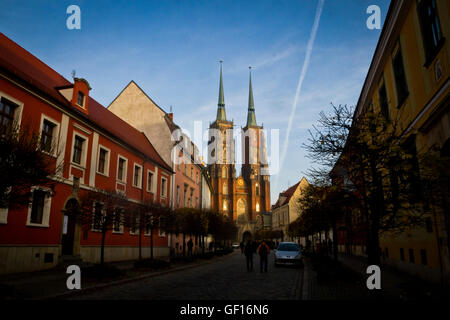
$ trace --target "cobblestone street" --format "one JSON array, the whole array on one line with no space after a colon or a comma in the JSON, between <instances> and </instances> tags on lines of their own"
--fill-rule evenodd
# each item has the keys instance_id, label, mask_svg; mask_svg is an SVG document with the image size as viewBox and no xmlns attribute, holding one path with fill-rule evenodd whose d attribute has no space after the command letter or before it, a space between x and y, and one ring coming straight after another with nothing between
<instances>
[{"instance_id":1,"label":"cobblestone street","mask_svg":"<svg viewBox=\"0 0 450 320\"><path fill-rule=\"evenodd\" d=\"M141 280L134 282L105 288L72 297L70 299L159 299L163 300L182 299L231 299L235 300L246 299L253 299L257 300L264 299L276 300L281 299L285 300L301 298L301 284L304 270L297 268L273 267L273 253L269 257L268 273L259 273L259 257L254 256L254 270L251 274L246 271L245 257L237 251L222 259L190 269Z\"/></svg>"}]
</instances>

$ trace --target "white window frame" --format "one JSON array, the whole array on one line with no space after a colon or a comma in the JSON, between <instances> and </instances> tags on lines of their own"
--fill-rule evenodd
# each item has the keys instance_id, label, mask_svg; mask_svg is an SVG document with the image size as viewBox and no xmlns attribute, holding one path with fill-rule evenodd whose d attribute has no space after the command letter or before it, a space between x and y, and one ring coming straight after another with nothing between
<instances>
[{"instance_id":1,"label":"white window frame","mask_svg":"<svg viewBox=\"0 0 450 320\"><path fill-rule=\"evenodd\" d=\"M49 155L53 157L57 157L58 149L58 143L60 132L60 122L42 113L41 115L41 119L39 133L39 138L41 141L42 137L42 133L43 125L45 120L51 123L56 127L53 128L52 143L52 147L54 147L53 154L43 151L42 152Z\"/></svg>"},{"instance_id":2,"label":"white window frame","mask_svg":"<svg viewBox=\"0 0 450 320\"><path fill-rule=\"evenodd\" d=\"M125 157L119 154L117 160L116 178L117 181L126 184L127 182L127 175L128 163L128 159ZM120 159L126 160L125 161L123 176L123 180L119 179L118 175L119 169L119 165Z\"/></svg>"},{"instance_id":3,"label":"white window frame","mask_svg":"<svg viewBox=\"0 0 450 320\"><path fill-rule=\"evenodd\" d=\"M160 228L158 228L158 236L162 238L164 238L166 236L166 232L164 231Z\"/></svg>"},{"instance_id":4,"label":"white window frame","mask_svg":"<svg viewBox=\"0 0 450 320\"><path fill-rule=\"evenodd\" d=\"M8 208L0 208L0 224L7 224L8 212Z\"/></svg>"},{"instance_id":5,"label":"white window frame","mask_svg":"<svg viewBox=\"0 0 450 320\"><path fill-rule=\"evenodd\" d=\"M71 149L70 162L71 164L77 167L80 167L84 169L86 168L87 151L87 147L89 142L89 138L86 136L74 130L73 132ZM85 140L84 141L82 148L81 162L80 164L73 162L74 147L76 135L77 136L81 138Z\"/></svg>"},{"instance_id":6,"label":"white window frame","mask_svg":"<svg viewBox=\"0 0 450 320\"><path fill-rule=\"evenodd\" d=\"M78 90L77 93L76 101L76 105L84 109L85 109L86 98L86 94L80 90ZM82 105L78 104L78 97L80 93L84 96L83 97Z\"/></svg>"},{"instance_id":7,"label":"white window frame","mask_svg":"<svg viewBox=\"0 0 450 320\"><path fill-rule=\"evenodd\" d=\"M28 210L26 226L35 227L44 227L48 228L49 226L50 215L51 207L51 189L43 187L37 186L33 186L31 189L32 194L31 196L30 203L28 207ZM36 223L32 223L31 220L32 204L33 194L35 190L38 190L47 192L47 194L44 201L44 206L43 210L42 223L40 224Z\"/></svg>"},{"instance_id":8,"label":"white window frame","mask_svg":"<svg viewBox=\"0 0 450 320\"><path fill-rule=\"evenodd\" d=\"M113 225L112 232L114 234L123 234L124 232L124 225L123 221L120 221L120 225L119 231L114 230L114 225L115 221L114 221L116 213L116 210L114 213ZM121 211L120 213L121 215L125 215L125 213L124 208L118 207Z\"/></svg>"},{"instance_id":9,"label":"white window frame","mask_svg":"<svg viewBox=\"0 0 450 320\"><path fill-rule=\"evenodd\" d=\"M94 232L101 232L101 229L96 229L94 228L95 222L94 223L95 217L95 208L96 204L101 204L103 206L102 209L102 215L105 215L106 212L105 205L103 202L98 201L94 201L93 204L92 213L93 217L91 231Z\"/></svg>"},{"instance_id":10,"label":"white window frame","mask_svg":"<svg viewBox=\"0 0 450 320\"><path fill-rule=\"evenodd\" d=\"M96 173L104 176L109 177L110 161L111 150L108 148L100 144L98 146L97 158L96 169ZM107 151L107 155L105 161L105 169L104 167L105 172L103 173L99 171L98 170L100 157L100 153L101 149Z\"/></svg>"},{"instance_id":11,"label":"white window frame","mask_svg":"<svg viewBox=\"0 0 450 320\"><path fill-rule=\"evenodd\" d=\"M140 164L134 162L133 171L133 179L132 183L133 187L140 189L142 188L142 183L143 167L142 165L138 165ZM140 171L140 174L138 179L138 183L136 186L134 179L135 181L136 167L139 167Z\"/></svg>"},{"instance_id":12,"label":"white window frame","mask_svg":"<svg viewBox=\"0 0 450 320\"><path fill-rule=\"evenodd\" d=\"M155 194L155 190L156 180L155 182L156 177L155 172L149 169L147 169L147 184L146 188L147 192ZM152 175L152 178L151 189L148 188L149 182L149 173L153 174Z\"/></svg>"},{"instance_id":13,"label":"white window frame","mask_svg":"<svg viewBox=\"0 0 450 320\"><path fill-rule=\"evenodd\" d=\"M161 185L160 196L162 199L166 199L167 198L168 180L166 177L161 177ZM165 187L163 190L163 185L162 181L165 180Z\"/></svg>"},{"instance_id":14,"label":"white window frame","mask_svg":"<svg viewBox=\"0 0 450 320\"><path fill-rule=\"evenodd\" d=\"M129 234L135 236L135 235L139 235L140 233L139 223L137 223L136 230L136 232L132 232L131 226L129 229ZM138 213L135 217L135 222L138 222L139 221L139 217ZM145 229L144 232L145 234Z\"/></svg>"},{"instance_id":15,"label":"white window frame","mask_svg":"<svg viewBox=\"0 0 450 320\"><path fill-rule=\"evenodd\" d=\"M14 113L14 120L20 129L22 119L22 115L24 103L1 91L0 92L0 100L2 97L4 98L11 101L12 102L17 105L18 105L15 112Z\"/></svg>"}]
</instances>

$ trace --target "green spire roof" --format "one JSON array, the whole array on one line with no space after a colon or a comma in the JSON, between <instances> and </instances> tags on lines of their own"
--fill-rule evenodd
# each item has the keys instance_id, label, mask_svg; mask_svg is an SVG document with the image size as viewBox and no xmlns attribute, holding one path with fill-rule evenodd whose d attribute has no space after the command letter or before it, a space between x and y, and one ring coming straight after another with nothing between
<instances>
[{"instance_id":1,"label":"green spire roof","mask_svg":"<svg viewBox=\"0 0 450 320\"><path fill-rule=\"evenodd\" d=\"M224 98L223 82L222 75L222 61L220 61L220 79L219 92L218 107L216 121L226 121L225 105Z\"/></svg>"},{"instance_id":2,"label":"green spire roof","mask_svg":"<svg viewBox=\"0 0 450 320\"><path fill-rule=\"evenodd\" d=\"M257 126L255 112L254 103L252 86L251 75L251 67L249 67L250 71L249 78L249 93L248 108L247 127L250 126Z\"/></svg>"}]
</instances>

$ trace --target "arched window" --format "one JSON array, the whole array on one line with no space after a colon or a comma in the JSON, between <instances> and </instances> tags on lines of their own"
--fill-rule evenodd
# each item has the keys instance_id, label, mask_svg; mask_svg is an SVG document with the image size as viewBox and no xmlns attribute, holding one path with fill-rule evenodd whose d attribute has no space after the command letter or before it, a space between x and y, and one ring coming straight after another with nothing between
<instances>
[{"instance_id":1,"label":"arched window","mask_svg":"<svg viewBox=\"0 0 450 320\"><path fill-rule=\"evenodd\" d=\"M259 190L259 185L260 184L256 183L255 188L255 192L256 196L259 196L260 195Z\"/></svg>"},{"instance_id":2,"label":"arched window","mask_svg":"<svg viewBox=\"0 0 450 320\"><path fill-rule=\"evenodd\" d=\"M225 200L223 202L223 211L228 211L228 202L229 201Z\"/></svg>"},{"instance_id":3,"label":"arched window","mask_svg":"<svg viewBox=\"0 0 450 320\"><path fill-rule=\"evenodd\" d=\"M256 204L256 212L259 212L260 211L260 207L258 201Z\"/></svg>"},{"instance_id":4,"label":"arched window","mask_svg":"<svg viewBox=\"0 0 450 320\"><path fill-rule=\"evenodd\" d=\"M228 168L224 167L222 169L222 177L225 178L227 177L227 169Z\"/></svg>"}]
</instances>

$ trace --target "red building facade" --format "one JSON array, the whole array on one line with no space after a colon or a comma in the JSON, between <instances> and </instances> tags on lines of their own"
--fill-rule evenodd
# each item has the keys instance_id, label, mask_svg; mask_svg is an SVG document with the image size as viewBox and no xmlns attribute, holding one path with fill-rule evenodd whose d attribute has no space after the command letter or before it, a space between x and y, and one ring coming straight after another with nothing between
<instances>
[{"instance_id":1,"label":"red building facade","mask_svg":"<svg viewBox=\"0 0 450 320\"><path fill-rule=\"evenodd\" d=\"M89 96L90 86L86 80L75 78L72 83L4 35L0 33L0 97L3 117L17 122L22 127L29 127L47 137L55 147L50 156L55 158L54 191L37 186L32 187L33 196L29 207L18 209L0 208L0 273L31 271L53 267L65 257L77 257L90 262L98 262L100 255L101 232L92 229L82 232L81 226L64 215L64 210L75 201L79 202L82 195L90 190L115 190L124 194L130 203L153 202L170 206L170 185L172 170L159 155L145 135L124 122ZM123 225L107 232L105 242L105 261L130 260L138 257L138 244L141 237L143 257L149 256L150 236L146 234L140 235ZM161 230L153 234L154 251L156 256L169 254L168 238Z\"/></svg>"}]
</instances>

